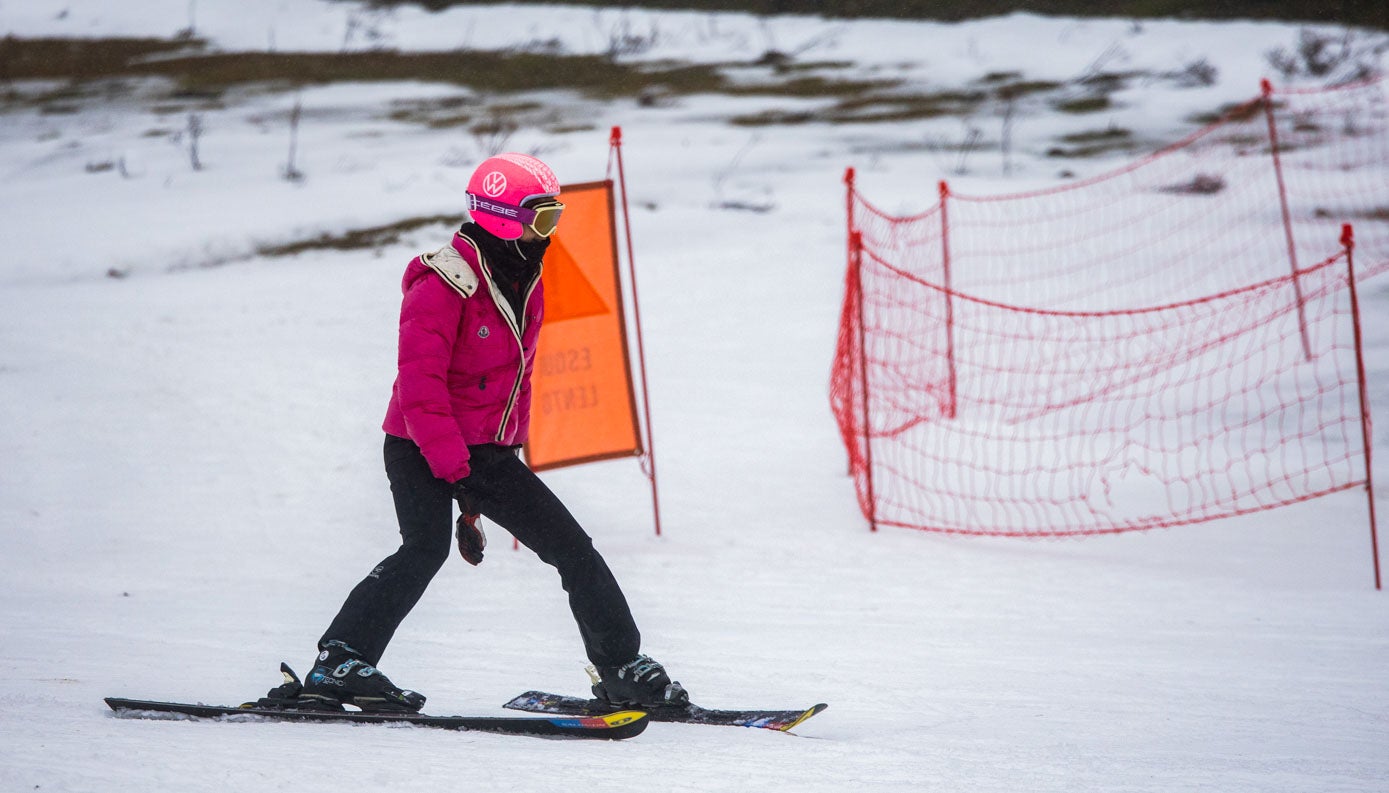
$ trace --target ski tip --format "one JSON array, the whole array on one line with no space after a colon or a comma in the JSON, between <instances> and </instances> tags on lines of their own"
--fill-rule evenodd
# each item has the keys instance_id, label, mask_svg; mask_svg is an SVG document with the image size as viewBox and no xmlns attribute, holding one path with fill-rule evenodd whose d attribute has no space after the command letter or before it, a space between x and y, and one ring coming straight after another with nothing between
<instances>
[{"instance_id":1,"label":"ski tip","mask_svg":"<svg viewBox=\"0 0 1389 793\"><path fill-rule=\"evenodd\" d=\"M647 713L642 711L620 711L600 717L608 726L612 733L611 737L615 740L621 740L637 736L644 732L650 722Z\"/></svg>"},{"instance_id":2,"label":"ski tip","mask_svg":"<svg viewBox=\"0 0 1389 793\"><path fill-rule=\"evenodd\" d=\"M627 710L594 717L594 721L600 722L610 728L622 727L640 722L646 722L649 716L645 711Z\"/></svg>"},{"instance_id":3,"label":"ski tip","mask_svg":"<svg viewBox=\"0 0 1389 793\"><path fill-rule=\"evenodd\" d=\"M827 703L819 703L808 709L797 718L785 725L779 728L780 731L787 732L828 708Z\"/></svg>"},{"instance_id":4,"label":"ski tip","mask_svg":"<svg viewBox=\"0 0 1389 793\"><path fill-rule=\"evenodd\" d=\"M564 731L572 730L593 737L608 738L614 740L620 740L636 736L643 732L649 724L648 714L643 711L633 711L629 710L594 716L557 717L549 719L552 724Z\"/></svg>"}]
</instances>

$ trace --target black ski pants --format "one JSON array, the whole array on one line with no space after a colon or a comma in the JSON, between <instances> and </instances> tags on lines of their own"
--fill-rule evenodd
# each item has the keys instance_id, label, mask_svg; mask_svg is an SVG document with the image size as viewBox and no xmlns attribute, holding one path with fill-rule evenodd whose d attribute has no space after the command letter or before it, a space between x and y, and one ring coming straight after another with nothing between
<instances>
[{"instance_id":1,"label":"black ski pants","mask_svg":"<svg viewBox=\"0 0 1389 793\"><path fill-rule=\"evenodd\" d=\"M484 445L470 447L470 476L464 481L467 507L499 524L559 573L590 661L598 666L617 666L633 659L640 650L640 635L619 585L589 537L551 490L508 447ZM319 643L337 640L358 651L367 662L376 665L398 627L451 554L454 546L454 486L434 476L415 442L387 434L384 448L385 464L399 522L402 545L379 564L352 591Z\"/></svg>"}]
</instances>

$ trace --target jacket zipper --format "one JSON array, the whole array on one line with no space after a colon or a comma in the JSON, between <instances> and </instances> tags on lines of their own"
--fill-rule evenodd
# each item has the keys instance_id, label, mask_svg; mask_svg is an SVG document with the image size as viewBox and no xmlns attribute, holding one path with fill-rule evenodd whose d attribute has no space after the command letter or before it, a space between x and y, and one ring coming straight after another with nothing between
<instances>
[{"instance_id":1,"label":"jacket zipper","mask_svg":"<svg viewBox=\"0 0 1389 793\"><path fill-rule=\"evenodd\" d=\"M515 408L524 377L525 365L525 352L519 320L515 317L505 299L498 303L497 289L489 268L477 245L473 246L478 251L480 267L488 283L490 297L506 321L517 343L519 354L518 371L494 440L499 443L503 442L506 431L506 427ZM535 288L540 281L543 264L532 281L521 304L523 314L527 309Z\"/></svg>"}]
</instances>

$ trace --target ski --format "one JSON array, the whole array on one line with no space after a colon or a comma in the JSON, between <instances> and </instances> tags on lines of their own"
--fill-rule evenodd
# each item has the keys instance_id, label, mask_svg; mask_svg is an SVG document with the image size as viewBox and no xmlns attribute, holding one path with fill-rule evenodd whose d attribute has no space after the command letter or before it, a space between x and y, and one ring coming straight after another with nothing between
<instances>
[{"instance_id":1,"label":"ski","mask_svg":"<svg viewBox=\"0 0 1389 793\"><path fill-rule=\"evenodd\" d=\"M822 703L803 710L706 709L692 704L680 707L652 708L647 711L648 720L653 721L744 727L788 731L827 708L826 704ZM576 716L599 717L621 711L612 705L599 700L574 697L538 691L528 691L516 697L503 706L509 709L528 712Z\"/></svg>"},{"instance_id":2,"label":"ski","mask_svg":"<svg viewBox=\"0 0 1389 793\"><path fill-rule=\"evenodd\" d=\"M433 716L415 713L339 711L260 707L253 703L235 707L139 700L110 697L104 701L119 717L149 719L205 719L229 722L257 721L329 722L333 723L405 725L454 730L560 738L620 740L636 736L646 728L648 721L644 712L630 710L591 715L577 714L568 718L498 717L480 716Z\"/></svg>"}]
</instances>

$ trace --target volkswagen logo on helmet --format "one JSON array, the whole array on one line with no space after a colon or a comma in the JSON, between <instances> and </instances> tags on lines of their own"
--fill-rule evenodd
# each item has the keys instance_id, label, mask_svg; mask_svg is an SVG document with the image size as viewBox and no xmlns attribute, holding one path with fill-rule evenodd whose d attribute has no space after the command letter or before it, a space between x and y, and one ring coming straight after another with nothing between
<instances>
[{"instance_id":1,"label":"volkswagen logo on helmet","mask_svg":"<svg viewBox=\"0 0 1389 793\"><path fill-rule=\"evenodd\" d=\"M499 171L492 171L485 176L482 185L483 191L490 197L495 198L500 196L507 188L507 180L504 174Z\"/></svg>"}]
</instances>

